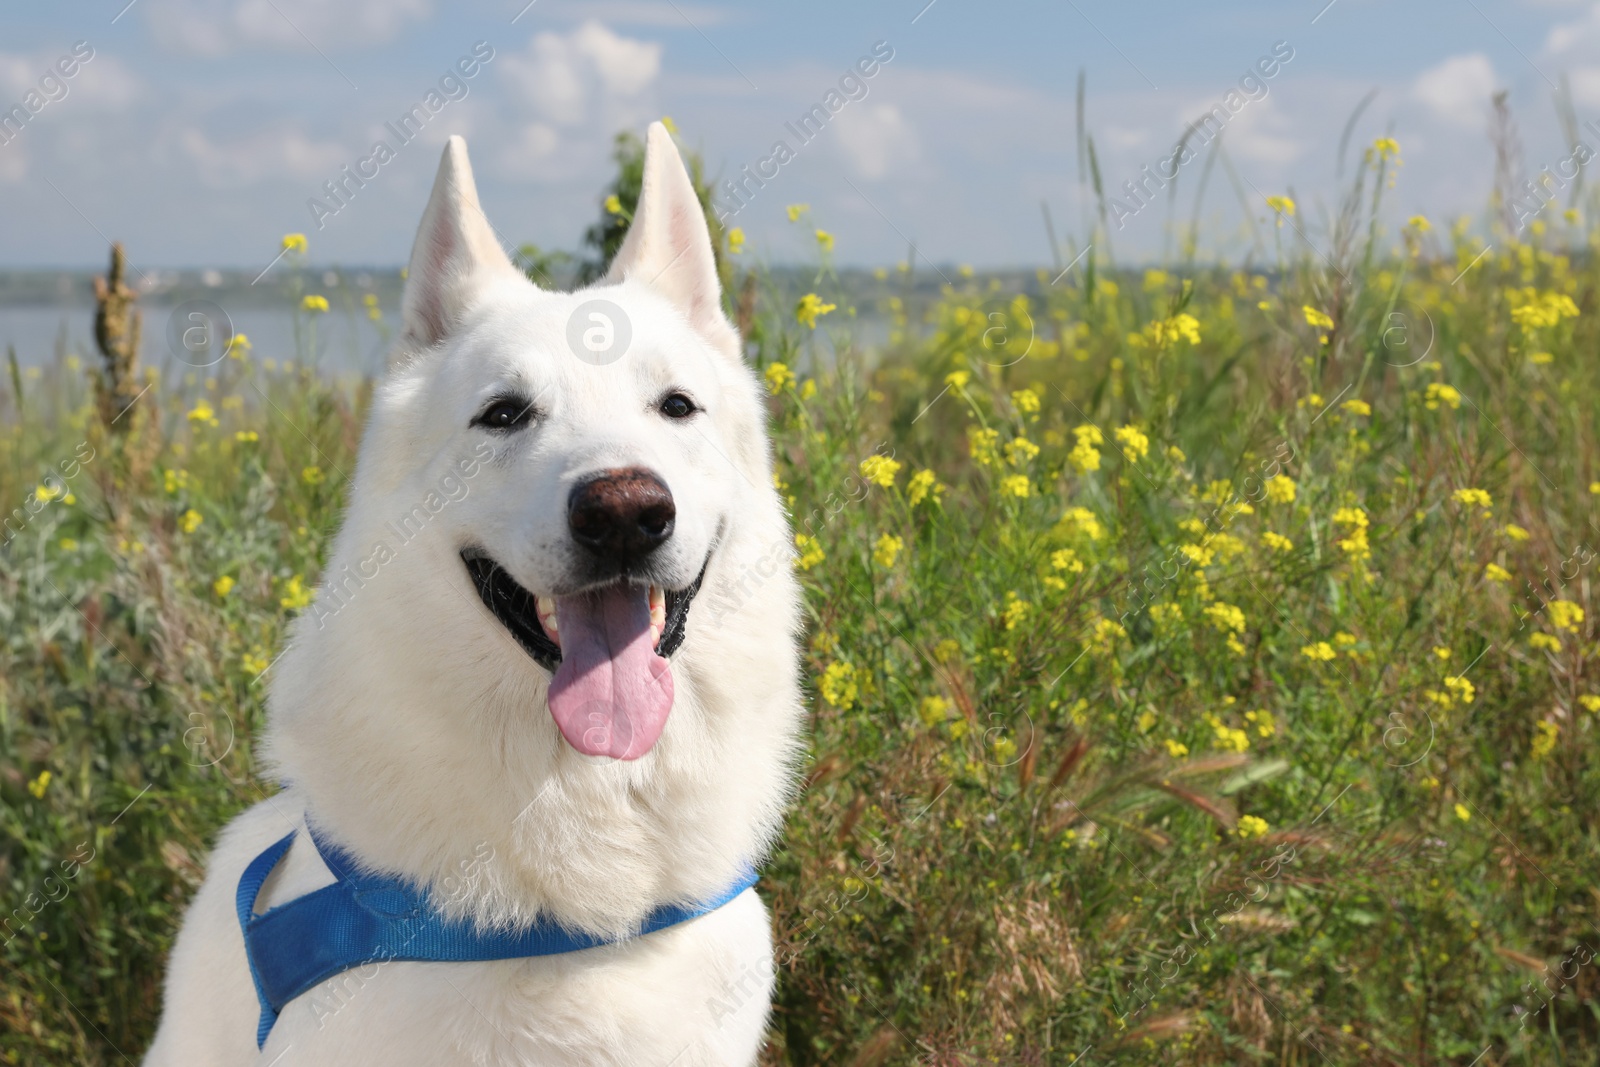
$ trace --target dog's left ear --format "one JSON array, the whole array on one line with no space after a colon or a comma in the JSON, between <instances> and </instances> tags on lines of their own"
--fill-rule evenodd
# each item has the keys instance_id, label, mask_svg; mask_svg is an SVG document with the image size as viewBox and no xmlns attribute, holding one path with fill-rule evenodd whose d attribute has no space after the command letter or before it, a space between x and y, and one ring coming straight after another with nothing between
<instances>
[{"instance_id":1,"label":"dog's left ear","mask_svg":"<svg viewBox=\"0 0 1600 1067\"><path fill-rule=\"evenodd\" d=\"M672 301L704 338L734 359L740 358L741 347L737 333L723 312L715 259L703 210L677 148L663 123L654 121L648 128L641 191L633 222L607 274L607 281L641 280Z\"/></svg>"},{"instance_id":2,"label":"dog's left ear","mask_svg":"<svg viewBox=\"0 0 1600 1067\"><path fill-rule=\"evenodd\" d=\"M406 343L415 348L428 348L446 337L471 305L481 284L497 277L521 277L504 252L482 210L464 140L459 136L451 136L446 143L409 263L402 301L402 319Z\"/></svg>"}]
</instances>

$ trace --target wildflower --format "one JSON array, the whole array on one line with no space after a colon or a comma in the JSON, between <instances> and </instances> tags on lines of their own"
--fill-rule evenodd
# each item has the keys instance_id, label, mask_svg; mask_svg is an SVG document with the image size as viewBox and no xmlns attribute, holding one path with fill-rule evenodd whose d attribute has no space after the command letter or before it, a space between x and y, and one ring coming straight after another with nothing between
<instances>
[{"instance_id":1,"label":"wildflower","mask_svg":"<svg viewBox=\"0 0 1600 1067\"><path fill-rule=\"evenodd\" d=\"M1415 215L1409 219L1407 225L1413 229L1418 233L1425 233L1431 231L1431 224L1425 216L1419 215Z\"/></svg>"},{"instance_id":2,"label":"wildflower","mask_svg":"<svg viewBox=\"0 0 1600 1067\"><path fill-rule=\"evenodd\" d=\"M1069 509L1063 514L1062 524L1073 528L1075 532L1085 534L1091 541L1097 541L1101 539L1104 532L1103 528L1095 514L1085 507L1078 506Z\"/></svg>"},{"instance_id":3,"label":"wildflower","mask_svg":"<svg viewBox=\"0 0 1600 1067\"><path fill-rule=\"evenodd\" d=\"M1267 821L1257 816L1251 815L1242 815L1238 820L1235 832L1241 839L1248 839L1261 836L1267 833L1270 827Z\"/></svg>"},{"instance_id":4,"label":"wildflower","mask_svg":"<svg viewBox=\"0 0 1600 1067\"><path fill-rule=\"evenodd\" d=\"M1461 821L1465 822L1470 820L1471 816L1470 810L1463 803L1457 802L1453 806L1453 810L1456 817Z\"/></svg>"},{"instance_id":5,"label":"wildflower","mask_svg":"<svg viewBox=\"0 0 1600 1067\"><path fill-rule=\"evenodd\" d=\"M1010 496L1020 498L1028 498L1031 494L1031 482L1025 474L1016 474L1004 477L1000 484L1000 491L1003 496Z\"/></svg>"},{"instance_id":6,"label":"wildflower","mask_svg":"<svg viewBox=\"0 0 1600 1067\"><path fill-rule=\"evenodd\" d=\"M1070 573L1083 573L1085 565L1073 549L1058 549L1051 553L1050 561L1053 569L1058 570L1064 570Z\"/></svg>"},{"instance_id":7,"label":"wildflower","mask_svg":"<svg viewBox=\"0 0 1600 1067\"><path fill-rule=\"evenodd\" d=\"M823 302L815 293L807 293L798 302L795 313L797 322L805 325L809 328L815 329L817 317L828 314L836 309L837 305Z\"/></svg>"},{"instance_id":8,"label":"wildflower","mask_svg":"<svg viewBox=\"0 0 1600 1067\"><path fill-rule=\"evenodd\" d=\"M1026 439L1020 437L1006 444L1003 450L1008 461L1014 466L1021 467L1032 461L1039 453L1039 447Z\"/></svg>"},{"instance_id":9,"label":"wildflower","mask_svg":"<svg viewBox=\"0 0 1600 1067\"><path fill-rule=\"evenodd\" d=\"M1513 290L1510 295L1515 306L1511 309L1511 317L1525 332L1556 326L1562 319L1579 316L1579 310L1570 296L1562 293L1548 292L1540 294L1531 289Z\"/></svg>"},{"instance_id":10,"label":"wildflower","mask_svg":"<svg viewBox=\"0 0 1600 1067\"><path fill-rule=\"evenodd\" d=\"M79 545L76 539L70 538L61 538L58 543L60 549L66 552L73 552L77 550Z\"/></svg>"},{"instance_id":11,"label":"wildflower","mask_svg":"<svg viewBox=\"0 0 1600 1067\"><path fill-rule=\"evenodd\" d=\"M1287 476L1280 474L1268 480L1264 486L1266 498L1273 503L1292 503L1296 498L1297 487L1295 482Z\"/></svg>"},{"instance_id":12,"label":"wildflower","mask_svg":"<svg viewBox=\"0 0 1600 1067\"><path fill-rule=\"evenodd\" d=\"M623 215L623 209L619 196L615 194L611 194L606 197L604 201L604 208L607 213L615 215Z\"/></svg>"},{"instance_id":13,"label":"wildflower","mask_svg":"<svg viewBox=\"0 0 1600 1067\"><path fill-rule=\"evenodd\" d=\"M1296 205L1294 200L1285 196L1269 196L1265 198L1268 206L1275 214L1277 227L1282 227L1285 217L1293 217L1296 213Z\"/></svg>"},{"instance_id":14,"label":"wildflower","mask_svg":"<svg viewBox=\"0 0 1600 1067\"><path fill-rule=\"evenodd\" d=\"M1160 347L1183 340L1193 344L1200 344L1199 321L1192 315L1185 313L1150 322L1141 334L1131 336L1129 340L1138 345L1148 344L1153 346Z\"/></svg>"},{"instance_id":15,"label":"wildflower","mask_svg":"<svg viewBox=\"0 0 1600 1067\"><path fill-rule=\"evenodd\" d=\"M204 521L203 517L196 509L190 508L183 513L178 520L179 526L183 533L191 535Z\"/></svg>"},{"instance_id":16,"label":"wildflower","mask_svg":"<svg viewBox=\"0 0 1600 1067\"><path fill-rule=\"evenodd\" d=\"M1511 580L1511 574L1504 568L1493 562L1486 564L1484 575L1485 579L1490 581L1503 583Z\"/></svg>"},{"instance_id":17,"label":"wildflower","mask_svg":"<svg viewBox=\"0 0 1600 1067\"><path fill-rule=\"evenodd\" d=\"M947 385L959 390L963 390L970 380L970 373L965 370L956 370L947 374L944 379Z\"/></svg>"},{"instance_id":18,"label":"wildflower","mask_svg":"<svg viewBox=\"0 0 1600 1067\"><path fill-rule=\"evenodd\" d=\"M1529 358L1530 362L1536 365L1548 365L1554 361L1554 357L1552 353L1541 351L1530 353Z\"/></svg>"},{"instance_id":19,"label":"wildflower","mask_svg":"<svg viewBox=\"0 0 1600 1067\"><path fill-rule=\"evenodd\" d=\"M1350 648L1358 643L1358 639L1352 634L1342 631L1335 634L1333 638L1333 644L1341 648Z\"/></svg>"},{"instance_id":20,"label":"wildflower","mask_svg":"<svg viewBox=\"0 0 1600 1067\"><path fill-rule=\"evenodd\" d=\"M949 702L940 696L929 696L923 698L920 705L919 715L926 726L933 727L947 719L950 707Z\"/></svg>"},{"instance_id":21,"label":"wildflower","mask_svg":"<svg viewBox=\"0 0 1600 1067\"><path fill-rule=\"evenodd\" d=\"M835 241L834 236L830 233L821 229L815 229L815 237L821 251L825 253L833 250Z\"/></svg>"},{"instance_id":22,"label":"wildflower","mask_svg":"<svg viewBox=\"0 0 1600 1067\"><path fill-rule=\"evenodd\" d=\"M999 461L997 447L998 431L990 428L975 428L970 432L969 443L969 453L972 459L982 465L997 465Z\"/></svg>"},{"instance_id":23,"label":"wildflower","mask_svg":"<svg viewBox=\"0 0 1600 1067\"><path fill-rule=\"evenodd\" d=\"M281 243L282 250L286 252L305 253L307 249L307 237L302 233L291 233L283 236Z\"/></svg>"},{"instance_id":24,"label":"wildflower","mask_svg":"<svg viewBox=\"0 0 1600 1067\"><path fill-rule=\"evenodd\" d=\"M1358 399L1352 399L1344 402L1340 407L1351 415L1366 417L1371 415L1372 411L1370 404L1365 401Z\"/></svg>"},{"instance_id":25,"label":"wildflower","mask_svg":"<svg viewBox=\"0 0 1600 1067\"><path fill-rule=\"evenodd\" d=\"M1174 463L1182 463L1186 461L1186 456L1182 449L1175 445L1171 445L1166 450L1167 458Z\"/></svg>"},{"instance_id":26,"label":"wildflower","mask_svg":"<svg viewBox=\"0 0 1600 1067\"><path fill-rule=\"evenodd\" d=\"M889 456L874 454L861 461L858 468L861 475L870 483L886 489L893 487L898 471L902 468L902 464Z\"/></svg>"},{"instance_id":27,"label":"wildflower","mask_svg":"<svg viewBox=\"0 0 1600 1067\"><path fill-rule=\"evenodd\" d=\"M1220 749L1237 753L1246 752L1250 746L1248 734L1242 729L1230 727L1213 717L1212 721L1214 733L1215 746Z\"/></svg>"},{"instance_id":28,"label":"wildflower","mask_svg":"<svg viewBox=\"0 0 1600 1067\"><path fill-rule=\"evenodd\" d=\"M1585 709L1591 712L1600 712L1600 696L1594 695L1584 695L1579 698L1579 701Z\"/></svg>"},{"instance_id":29,"label":"wildflower","mask_svg":"<svg viewBox=\"0 0 1600 1067\"><path fill-rule=\"evenodd\" d=\"M664 114L659 120L669 133L675 135L678 133L678 129L672 117Z\"/></svg>"},{"instance_id":30,"label":"wildflower","mask_svg":"<svg viewBox=\"0 0 1600 1067\"><path fill-rule=\"evenodd\" d=\"M1149 437L1136 427L1130 424L1115 430L1113 436L1122 444L1124 453L1129 462L1136 463L1147 455L1149 451Z\"/></svg>"},{"instance_id":31,"label":"wildflower","mask_svg":"<svg viewBox=\"0 0 1600 1067\"><path fill-rule=\"evenodd\" d=\"M1331 329L1335 326L1330 316L1323 312L1308 305L1303 305L1302 312L1308 325L1321 329Z\"/></svg>"},{"instance_id":32,"label":"wildflower","mask_svg":"<svg viewBox=\"0 0 1600 1067\"><path fill-rule=\"evenodd\" d=\"M225 350L230 357L237 359L241 359L245 353L251 350L253 346L247 335L243 333L235 333L228 340Z\"/></svg>"},{"instance_id":33,"label":"wildflower","mask_svg":"<svg viewBox=\"0 0 1600 1067\"><path fill-rule=\"evenodd\" d=\"M1002 616L1006 630L1013 630L1028 618L1031 611L1031 604L1013 591L1006 594L1006 601Z\"/></svg>"},{"instance_id":34,"label":"wildflower","mask_svg":"<svg viewBox=\"0 0 1600 1067\"><path fill-rule=\"evenodd\" d=\"M1319 641L1302 647L1301 652L1303 656L1316 662L1325 662L1333 660L1337 654L1329 643L1324 641Z\"/></svg>"},{"instance_id":35,"label":"wildflower","mask_svg":"<svg viewBox=\"0 0 1600 1067\"><path fill-rule=\"evenodd\" d=\"M1435 646L1432 650L1433 654L1438 658L1442 660L1447 660L1451 657L1452 653L1449 648L1441 646Z\"/></svg>"},{"instance_id":36,"label":"wildflower","mask_svg":"<svg viewBox=\"0 0 1600 1067\"><path fill-rule=\"evenodd\" d=\"M1202 613L1211 620L1214 627L1221 632L1241 633L1245 629L1246 620L1242 610L1235 606L1219 601L1208 605Z\"/></svg>"},{"instance_id":37,"label":"wildflower","mask_svg":"<svg viewBox=\"0 0 1600 1067\"><path fill-rule=\"evenodd\" d=\"M314 591L304 588L302 576L295 573L285 585L284 594L280 599L280 607L291 610L299 610L309 605L314 597Z\"/></svg>"},{"instance_id":38,"label":"wildflower","mask_svg":"<svg viewBox=\"0 0 1600 1067\"><path fill-rule=\"evenodd\" d=\"M1011 392L1011 397L1013 404L1019 412L1026 414L1035 414L1039 412L1041 407L1041 399L1040 394L1031 388Z\"/></svg>"},{"instance_id":39,"label":"wildflower","mask_svg":"<svg viewBox=\"0 0 1600 1067\"><path fill-rule=\"evenodd\" d=\"M1550 754L1554 750L1560 728L1555 723L1546 720L1536 723L1536 731L1530 745L1530 755L1537 760L1542 759Z\"/></svg>"},{"instance_id":40,"label":"wildflower","mask_svg":"<svg viewBox=\"0 0 1600 1067\"><path fill-rule=\"evenodd\" d=\"M1184 616L1180 605L1173 603L1167 604L1154 604L1149 609L1150 618L1158 625L1165 625L1182 621Z\"/></svg>"},{"instance_id":41,"label":"wildflower","mask_svg":"<svg viewBox=\"0 0 1600 1067\"><path fill-rule=\"evenodd\" d=\"M41 771L39 775L27 784L28 792L37 799L42 799L53 777L52 772L47 769Z\"/></svg>"},{"instance_id":42,"label":"wildflower","mask_svg":"<svg viewBox=\"0 0 1600 1067\"><path fill-rule=\"evenodd\" d=\"M1279 552L1288 552L1293 550L1293 541L1273 531L1265 531L1261 536L1261 542L1274 551Z\"/></svg>"},{"instance_id":43,"label":"wildflower","mask_svg":"<svg viewBox=\"0 0 1600 1067\"><path fill-rule=\"evenodd\" d=\"M803 533L796 533L795 541L798 552L795 565L798 569L804 571L824 561L826 557L818 539Z\"/></svg>"},{"instance_id":44,"label":"wildflower","mask_svg":"<svg viewBox=\"0 0 1600 1067\"><path fill-rule=\"evenodd\" d=\"M733 227L727 233L729 254L737 255L742 253L746 238L742 227Z\"/></svg>"},{"instance_id":45,"label":"wildflower","mask_svg":"<svg viewBox=\"0 0 1600 1067\"><path fill-rule=\"evenodd\" d=\"M1166 288L1169 282L1169 276L1166 271L1158 269L1149 269L1144 273L1143 287L1146 292L1159 292Z\"/></svg>"},{"instance_id":46,"label":"wildflower","mask_svg":"<svg viewBox=\"0 0 1600 1067\"><path fill-rule=\"evenodd\" d=\"M187 414L188 421L193 424L207 424L214 427L218 424L214 408L205 400L201 398Z\"/></svg>"},{"instance_id":47,"label":"wildflower","mask_svg":"<svg viewBox=\"0 0 1600 1067\"><path fill-rule=\"evenodd\" d=\"M1425 407L1429 410L1438 410L1441 404L1447 404L1453 411L1460 408L1461 396L1458 390L1448 385L1435 382L1428 385L1425 392Z\"/></svg>"},{"instance_id":48,"label":"wildflower","mask_svg":"<svg viewBox=\"0 0 1600 1067\"><path fill-rule=\"evenodd\" d=\"M1455 490L1452 496L1456 503L1469 507L1476 505L1482 507L1486 513L1492 509L1492 500L1487 491L1477 488L1464 488Z\"/></svg>"},{"instance_id":49,"label":"wildflower","mask_svg":"<svg viewBox=\"0 0 1600 1067\"><path fill-rule=\"evenodd\" d=\"M1189 751L1187 746L1173 739L1169 738L1163 742L1169 754L1169 756L1176 759L1188 755Z\"/></svg>"},{"instance_id":50,"label":"wildflower","mask_svg":"<svg viewBox=\"0 0 1600 1067\"><path fill-rule=\"evenodd\" d=\"M303 468L301 474L301 479L303 483L309 486L314 486L320 484L325 481L325 474L319 466L311 465Z\"/></svg>"},{"instance_id":51,"label":"wildflower","mask_svg":"<svg viewBox=\"0 0 1600 1067\"><path fill-rule=\"evenodd\" d=\"M212 586L214 594L219 598L223 598L229 595L235 586L235 581L232 577L224 575L218 578L213 582Z\"/></svg>"},{"instance_id":52,"label":"wildflower","mask_svg":"<svg viewBox=\"0 0 1600 1067\"><path fill-rule=\"evenodd\" d=\"M1522 542L1529 540L1531 536L1527 530L1519 525L1508 523L1503 528L1503 532L1507 538L1513 541Z\"/></svg>"},{"instance_id":53,"label":"wildflower","mask_svg":"<svg viewBox=\"0 0 1600 1067\"><path fill-rule=\"evenodd\" d=\"M1551 624L1555 629L1576 633L1585 617L1584 609L1575 603L1565 600L1552 600L1546 606L1549 613Z\"/></svg>"},{"instance_id":54,"label":"wildflower","mask_svg":"<svg viewBox=\"0 0 1600 1067\"><path fill-rule=\"evenodd\" d=\"M1256 730L1260 737L1267 738L1275 735L1276 729L1275 720L1270 711L1263 709L1246 712L1244 716L1247 721L1256 725Z\"/></svg>"},{"instance_id":55,"label":"wildflower","mask_svg":"<svg viewBox=\"0 0 1600 1067\"><path fill-rule=\"evenodd\" d=\"M943 487L938 484L936 474L930 469L925 469L912 476L908 483L907 490L907 499L909 504L914 507L919 505L931 496L934 503L939 503L939 495Z\"/></svg>"},{"instance_id":56,"label":"wildflower","mask_svg":"<svg viewBox=\"0 0 1600 1067\"><path fill-rule=\"evenodd\" d=\"M820 681L820 688L825 701L842 711L848 710L854 705L859 693L856 667L845 661L835 661L826 668Z\"/></svg>"},{"instance_id":57,"label":"wildflower","mask_svg":"<svg viewBox=\"0 0 1600 1067\"><path fill-rule=\"evenodd\" d=\"M787 365L781 362L774 362L767 367L764 374L770 393L776 394L788 388L792 388L797 378Z\"/></svg>"},{"instance_id":58,"label":"wildflower","mask_svg":"<svg viewBox=\"0 0 1600 1067\"><path fill-rule=\"evenodd\" d=\"M1121 624L1113 620L1102 618L1095 623L1092 635L1092 639L1097 645L1106 650L1110 649L1117 639L1127 637L1127 631Z\"/></svg>"},{"instance_id":59,"label":"wildflower","mask_svg":"<svg viewBox=\"0 0 1600 1067\"><path fill-rule=\"evenodd\" d=\"M791 204L786 207L788 222L795 223L803 214L809 210L809 204Z\"/></svg>"},{"instance_id":60,"label":"wildflower","mask_svg":"<svg viewBox=\"0 0 1600 1067\"><path fill-rule=\"evenodd\" d=\"M1209 566L1213 561L1215 552L1211 549L1194 543L1187 543L1180 546L1180 552L1193 563L1200 567Z\"/></svg>"},{"instance_id":61,"label":"wildflower","mask_svg":"<svg viewBox=\"0 0 1600 1067\"><path fill-rule=\"evenodd\" d=\"M1377 153L1380 159L1388 159L1398 155L1400 147L1395 139L1388 137L1380 137L1373 142L1372 150Z\"/></svg>"},{"instance_id":62,"label":"wildflower","mask_svg":"<svg viewBox=\"0 0 1600 1067\"><path fill-rule=\"evenodd\" d=\"M1559 639L1551 635L1542 633L1533 633L1528 640L1531 648L1553 652L1561 651L1561 643Z\"/></svg>"},{"instance_id":63,"label":"wildflower","mask_svg":"<svg viewBox=\"0 0 1600 1067\"><path fill-rule=\"evenodd\" d=\"M324 313L329 311L329 304L325 296L314 294L308 294L302 299L301 306L303 311L317 313Z\"/></svg>"},{"instance_id":64,"label":"wildflower","mask_svg":"<svg viewBox=\"0 0 1600 1067\"><path fill-rule=\"evenodd\" d=\"M242 443L253 443L259 441L259 432L253 431L237 431L235 434L235 441Z\"/></svg>"},{"instance_id":65,"label":"wildflower","mask_svg":"<svg viewBox=\"0 0 1600 1067\"><path fill-rule=\"evenodd\" d=\"M899 553L903 547L903 540L899 537L884 532L875 542L872 557L874 562L879 566L885 569L892 568Z\"/></svg>"},{"instance_id":66,"label":"wildflower","mask_svg":"<svg viewBox=\"0 0 1600 1067\"><path fill-rule=\"evenodd\" d=\"M1103 434L1096 426L1086 424L1074 428L1073 432L1077 439L1076 446L1068 453L1068 460L1080 474L1100 469L1100 454L1095 446L1103 443Z\"/></svg>"}]
</instances>

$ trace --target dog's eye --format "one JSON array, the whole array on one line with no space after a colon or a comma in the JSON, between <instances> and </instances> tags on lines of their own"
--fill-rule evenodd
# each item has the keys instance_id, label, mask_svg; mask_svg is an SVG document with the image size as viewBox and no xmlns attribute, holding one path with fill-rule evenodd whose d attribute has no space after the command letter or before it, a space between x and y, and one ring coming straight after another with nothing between
<instances>
[{"instance_id":1,"label":"dog's eye","mask_svg":"<svg viewBox=\"0 0 1600 1067\"><path fill-rule=\"evenodd\" d=\"M526 425L531 418L533 403L521 397L503 397L493 400L473 421L473 425L493 430L504 431L511 431L519 429Z\"/></svg>"},{"instance_id":2,"label":"dog's eye","mask_svg":"<svg viewBox=\"0 0 1600 1067\"><path fill-rule=\"evenodd\" d=\"M682 393L672 393L663 399L658 407L661 413L671 419L682 419L694 414L699 410L691 399Z\"/></svg>"}]
</instances>

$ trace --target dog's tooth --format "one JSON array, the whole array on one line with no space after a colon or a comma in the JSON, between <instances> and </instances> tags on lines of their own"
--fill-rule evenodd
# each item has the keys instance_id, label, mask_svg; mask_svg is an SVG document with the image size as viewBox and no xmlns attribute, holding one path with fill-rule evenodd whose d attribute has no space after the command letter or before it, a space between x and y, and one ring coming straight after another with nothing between
<instances>
[{"instance_id":1,"label":"dog's tooth","mask_svg":"<svg viewBox=\"0 0 1600 1067\"><path fill-rule=\"evenodd\" d=\"M541 624L553 635L558 629L558 619L556 603L553 597L536 597L536 610Z\"/></svg>"},{"instance_id":2,"label":"dog's tooth","mask_svg":"<svg viewBox=\"0 0 1600 1067\"><path fill-rule=\"evenodd\" d=\"M664 629L666 613L664 592L657 587L651 586L649 592L649 602L651 626L655 636L659 637L660 632Z\"/></svg>"}]
</instances>

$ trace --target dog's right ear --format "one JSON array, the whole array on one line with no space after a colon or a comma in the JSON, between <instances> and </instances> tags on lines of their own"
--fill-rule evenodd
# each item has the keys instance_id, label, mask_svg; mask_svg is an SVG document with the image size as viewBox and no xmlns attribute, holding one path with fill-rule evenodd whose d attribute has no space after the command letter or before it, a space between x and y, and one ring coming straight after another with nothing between
<instances>
[{"instance_id":1,"label":"dog's right ear","mask_svg":"<svg viewBox=\"0 0 1600 1067\"><path fill-rule=\"evenodd\" d=\"M412 250L402 302L402 318L405 346L420 349L437 344L456 326L473 301L475 290L485 281L508 274L520 276L501 247L480 206L465 142L460 136L448 138L428 203Z\"/></svg>"}]
</instances>

